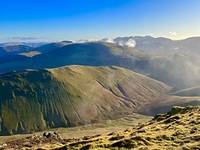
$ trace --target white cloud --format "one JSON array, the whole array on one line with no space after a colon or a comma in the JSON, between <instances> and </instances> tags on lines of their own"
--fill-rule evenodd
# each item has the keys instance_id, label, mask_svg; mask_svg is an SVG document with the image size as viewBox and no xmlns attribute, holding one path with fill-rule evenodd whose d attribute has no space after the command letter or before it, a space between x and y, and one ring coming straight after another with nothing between
<instances>
[{"instance_id":1,"label":"white cloud","mask_svg":"<svg viewBox=\"0 0 200 150\"><path fill-rule=\"evenodd\" d=\"M176 32L170 32L168 33L174 36L178 35L177 34Z\"/></svg>"},{"instance_id":2,"label":"white cloud","mask_svg":"<svg viewBox=\"0 0 200 150\"><path fill-rule=\"evenodd\" d=\"M74 41L76 43L83 43L92 42L96 42L100 40L96 39L88 39L84 40L86 39L80 39L82 40Z\"/></svg>"},{"instance_id":3,"label":"white cloud","mask_svg":"<svg viewBox=\"0 0 200 150\"><path fill-rule=\"evenodd\" d=\"M130 38L126 43L125 45L129 47L135 47L136 45L136 43L134 39Z\"/></svg>"},{"instance_id":4,"label":"white cloud","mask_svg":"<svg viewBox=\"0 0 200 150\"><path fill-rule=\"evenodd\" d=\"M115 43L113 39L114 38L105 38L100 41L104 42Z\"/></svg>"},{"instance_id":5,"label":"white cloud","mask_svg":"<svg viewBox=\"0 0 200 150\"><path fill-rule=\"evenodd\" d=\"M136 42L135 42L134 38L130 38L127 40L121 40L117 42L115 42L121 46L123 46L132 47L132 48L136 46Z\"/></svg>"}]
</instances>

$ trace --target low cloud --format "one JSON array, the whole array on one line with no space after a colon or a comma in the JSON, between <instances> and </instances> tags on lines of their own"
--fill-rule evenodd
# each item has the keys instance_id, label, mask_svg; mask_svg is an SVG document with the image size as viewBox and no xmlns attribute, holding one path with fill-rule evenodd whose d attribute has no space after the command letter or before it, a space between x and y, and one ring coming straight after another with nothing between
<instances>
[{"instance_id":1,"label":"low cloud","mask_svg":"<svg viewBox=\"0 0 200 150\"><path fill-rule=\"evenodd\" d=\"M134 38L130 38L126 41L127 40L122 40L116 43L122 46L132 47L132 48L136 46L136 42L135 42Z\"/></svg>"},{"instance_id":2,"label":"low cloud","mask_svg":"<svg viewBox=\"0 0 200 150\"><path fill-rule=\"evenodd\" d=\"M178 34L175 32L169 32L170 35L176 36Z\"/></svg>"},{"instance_id":3,"label":"low cloud","mask_svg":"<svg viewBox=\"0 0 200 150\"><path fill-rule=\"evenodd\" d=\"M103 42L115 43L113 39L114 38L106 38L101 40Z\"/></svg>"}]
</instances>

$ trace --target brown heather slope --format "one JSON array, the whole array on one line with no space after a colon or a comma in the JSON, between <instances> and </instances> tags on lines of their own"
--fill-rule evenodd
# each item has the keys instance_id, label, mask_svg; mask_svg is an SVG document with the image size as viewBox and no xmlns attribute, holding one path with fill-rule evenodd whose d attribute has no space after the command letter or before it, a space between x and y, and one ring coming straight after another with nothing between
<instances>
[{"instance_id":1,"label":"brown heather slope","mask_svg":"<svg viewBox=\"0 0 200 150\"><path fill-rule=\"evenodd\" d=\"M61 139L51 138L47 138L43 136L33 136L25 138L20 140L12 141L2 144L1 147L9 149L19 148L45 150L45 149L60 150L64 150L71 149L76 150L99 149L111 149L115 150L122 149L129 149L152 150L177 150L181 149L186 150L200 150L200 106L178 107L176 106L171 109L171 111L165 114L160 114L155 116L152 120L145 123L139 124L126 129L121 131L112 132L105 134L100 134L92 136L87 136L80 138Z\"/></svg>"}]
</instances>

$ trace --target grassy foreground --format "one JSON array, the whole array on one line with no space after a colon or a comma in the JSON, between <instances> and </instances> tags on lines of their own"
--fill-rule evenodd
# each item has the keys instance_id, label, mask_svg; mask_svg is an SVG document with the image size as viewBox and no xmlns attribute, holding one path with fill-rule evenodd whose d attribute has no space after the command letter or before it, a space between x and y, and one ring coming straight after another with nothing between
<instances>
[{"instance_id":1,"label":"grassy foreground","mask_svg":"<svg viewBox=\"0 0 200 150\"><path fill-rule=\"evenodd\" d=\"M149 149L153 150L164 149L181 149L188 150L193 149L197 150L200 149L200 106L190 106L186 107L173 107L169 113L165 114L161 114L157 115L151 120L145 123L141 123L137 125L134 125L124 130L95 135L93 136L85 136L81 138L74 138L62 139L58 140L41 138L41 142L37 145L35 147L31 147L30 143L37 140L26 138L20 141L15 141L6 143L8 148L10 144L14 144L20 143L24 144L24 149L61 149L59 150L71 149L75 150L84 149L139 149L144 150Z\"/></svg>"}]
</instances>

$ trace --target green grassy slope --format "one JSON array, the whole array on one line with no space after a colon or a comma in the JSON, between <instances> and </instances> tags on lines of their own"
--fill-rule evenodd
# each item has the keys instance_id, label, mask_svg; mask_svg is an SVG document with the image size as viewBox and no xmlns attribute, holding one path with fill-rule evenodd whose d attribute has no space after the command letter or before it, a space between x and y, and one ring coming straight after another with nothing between
<instances>
[{"instance_id":1,"label":"green grassy slope","mask_svg":"<svg viewBox=\"0 0 200 150\"><path fill-rule=\"evenodd\" d=\"M144 103L149 102L159 96L169 91L170 87L162 83L125 69L117 67L94 67L72 66L61 68L35 71L31 70L23 72L16 72L5 74L0 77L0 126L0 134L3 135L21 133L30 133L36 131L43 130L47 128L60 127L68 127L98 122L102 120L118 118L138 111L140 107Z\"/></svg>"}]
</instances>

